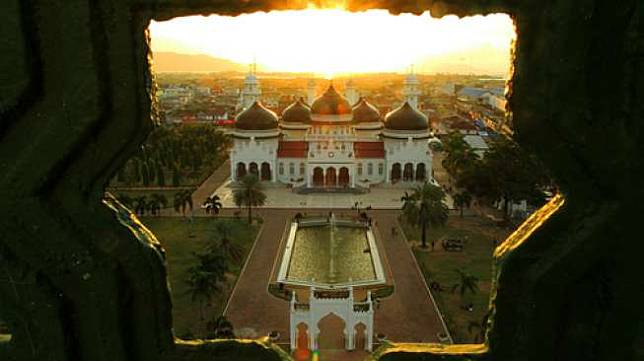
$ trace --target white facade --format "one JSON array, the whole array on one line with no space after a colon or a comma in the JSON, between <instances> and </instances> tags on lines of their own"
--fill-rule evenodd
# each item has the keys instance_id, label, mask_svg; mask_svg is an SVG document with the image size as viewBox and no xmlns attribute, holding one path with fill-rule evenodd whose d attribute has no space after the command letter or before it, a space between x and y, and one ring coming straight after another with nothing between
<instances>
[{"instance_id":1,"label":"white facade","mask_svg":"<svg viewBox=\"0 0 644 361\"><path fill-rule=\"evenodd\" d=\"M243 174L250 173L256 173L261 180L268 181L276 181L276 174L275 170L277 166L277 155L278 137L262 138L253 136L248 138L235 137L233 142L234 144L230 155L231 161L231 176L233 181L239 181L240 170L243 166ZM260 136L265 134L258 133Z\"/></svg>"},{"instance_id":2,"label":"white facade","mask_svg":"<svg viewBox=\"0 0 644 361\"><path fill-rule=\"evenodd\" d=\"M330 86L326 93L315 101L311 109L305 104L296 102L292 107L297 108L287 115L288 107L280 119L275 121L274 129L262 130L249 130L253 122L246 119L245 129L236 129L233 133L235 140L230 156L231 162L232 180L236 181L251 171L257 171L261 180L283 183L294 187L317 188L366 188L378 184L394 184L400 182L423 182L432 180L432 154L428 142L430 135L426 117L422 121L419 129L417 123L405 131L405 118L396 120L398 129L389 129L375 107L362 100L352 109L348 99L342 97ZM409 96L417 101L417 84L408 92ZM334 106L343 108L335 114L327 110ZM416 114L412 122L417 122L420 115Z\"/></svg>"},{"instance_id":3,"label":"white facade","mask_svg":"<svg viewBox=\"0 0 644 361\"><path fill-rule=\"evenodd\" d=\"M300 303L293 292L290 304L290 335L291 349L295 350L298 346L302 348L306 345L297 345L298 340L305 338L308 342L307 349L317 350L319 345L318 338L321 332L317 324L329 314L333 314L341 318L346 325L343 331L345 350L355 350L358 327L361 323L364 327L364 350L372 352L373 344L373 303L370 290L365 302L355 302L353 288L349 287L347 291L343 290L323 291L310 287L309 303ZM306 337L298 333L298 325L306 325Z\"/></svg>"},{"instance_id":4,"label":"white facade","mask_svg":"<svg viewBox=\"0 0 644 361\"><path fill-rule=\"evenodd\" d=\"M404 182L431 180L433 178L431 172L433 155L429 145L428 139L415 139L409 137L406 139L399 139L389 138L385 139L385 148L387 155L387 159L385 175L386 175L385 182L389 183L392 181L391 177L399 173L399 177ZM421 176L425 173L425 179Z\"/></svg>"}]
</instances>

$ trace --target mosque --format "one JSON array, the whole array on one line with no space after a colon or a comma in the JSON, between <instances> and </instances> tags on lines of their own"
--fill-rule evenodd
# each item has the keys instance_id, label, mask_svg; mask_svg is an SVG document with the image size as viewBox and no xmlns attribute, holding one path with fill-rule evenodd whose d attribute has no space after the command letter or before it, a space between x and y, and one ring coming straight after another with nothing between
<instances>
[{"instance_id":1,"label":"mosque","mask_svg":"<svg viewBox=\"0 0 644 361\"><path fill-rule=\"evenodd\" d=\"M431 136L427 117L418 110L419 82L413 73L408 75L404 83L403 93L405 100L401 106L382 116L377 108L364 98L360 98L351 81L347 82L344 96L337 92L331 83L323 94L316 96L314 82L308 82L307 101L301 98L285 108L280 116L263 106L259 99L261 95L258 79L252 71L245 80L240 99L241 112L236 116L233 134L234 144L230 154L232 180L237 181L249 173L257 175L262 181L277 182L299 189L321 190L366 189L379 184L395 184L399 182L423 182L432 180L432 152L429 146Z\"/></svg>"}]
</instances>

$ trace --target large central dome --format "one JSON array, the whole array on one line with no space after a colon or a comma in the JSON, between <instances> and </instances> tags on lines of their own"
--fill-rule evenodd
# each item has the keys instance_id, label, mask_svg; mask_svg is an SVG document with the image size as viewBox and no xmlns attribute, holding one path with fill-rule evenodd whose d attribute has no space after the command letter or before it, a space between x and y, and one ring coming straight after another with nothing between
<instances>
[{"instance_id":1,"label":"large central dome","mask_svg":"<svg viewBox=\"0 0 644 361\"><path fill-rule=\"evenodd\" d=\"M352 108L347 99L339 94L331 84L323 95L316 99L311 106L311 113L319 115L340 115L351 114Z\"/></svg>"}]
</instances>

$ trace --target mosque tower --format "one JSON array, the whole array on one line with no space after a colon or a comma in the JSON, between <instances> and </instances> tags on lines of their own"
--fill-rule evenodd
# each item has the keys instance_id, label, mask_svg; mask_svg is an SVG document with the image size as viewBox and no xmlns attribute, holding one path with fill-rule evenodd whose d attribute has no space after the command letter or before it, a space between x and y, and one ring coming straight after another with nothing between
<instances>
[{"instance_id":1,"label":"mosque tower","mask_svg":"<svg viewBox=\"0 0 644 361\"><path fill-rule=\"evenodd\" d=\"M420 90L420 84L415 74L414 75L413 64L410 68L410 72L408 73L404 82L403 95L405 99L414 109L418 109L418 98L421 93Z\"/></svg>"},{"instance_id":2,"label":"mosque tower","mask_svg":"<svg viewBox=\"0 0 644 361\"><path fill-rule=\"evenodd\" d=\"M261 93L259 82L256 76L256 62L253 62L250 66L249 72L245 78L243 87L240 99L239 107L243 109L247 109L254 103L259 100Z\"/></svg>"},{"instance_id":3,"label":"mosque tower","mask_svg":"<svg viewBox=\"0 0 644 361\"><path fill-rule=\"evenodd\" d=\"M310 79L308 82L307 87L307 103L310 107L313 103L316 98L316 83L314 79Z\"/></svg>"},{"instance_id":4,"label":"mosque tower","mask_svg":"<svg viewBox=\"0 0 644 361\"><path fill-rule=\"evenodd\" d=\"M345 90L345 94L344 94L347 99L352 106L356 105L359 99L359 95L357 91L354 86L353 80L349 79L346 84Z\"/></svg>"}]
</instances>

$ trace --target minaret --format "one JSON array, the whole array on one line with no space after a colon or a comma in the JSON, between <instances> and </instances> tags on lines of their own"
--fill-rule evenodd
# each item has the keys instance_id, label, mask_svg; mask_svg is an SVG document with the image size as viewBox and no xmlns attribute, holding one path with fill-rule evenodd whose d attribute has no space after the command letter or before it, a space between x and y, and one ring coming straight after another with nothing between
<instances>
[{"instance_id":1,"label":"minaret","mask_svg":"<svg viewBox=\"0 0 644 361\"><path fill-rule=\"evenodd\" d=\"M307 103L310 107L312 104L315 99L316 91L316 83L314 79L310 79L307 85Z\"/></svg>"},{"instance_id":2,"label":"minaret","mask_svg":"<svg viewBox=\"0 0 644 361\"><path fill-rule=\"evenodd\" d=\"M351 106L353 106L357 103L359 99L359 95L356 89L355 89L353 81L349 79L346 84L345 92L345 96L349 102Z\"/></svg>"},{"instance_id":3,"label":"minaret","mask_svg":"<svg viewBox=\"0 0 644 361\"><path fill-rule=\"evenodd\" d=\"M404 82L403 95L405 99L413 108L418 109L418 98L421 93L420 90L420 84L414 73L413 64L410 68L410 72L408 73Z\"/></svg>"},{"instance_id":4,"label":"minaret","mask_svg":"<svg viewBox=\"0 0 644 361\"><path fill-rule=\"evenodd\" d=\"M259 100L261 93L260 85L256 76L256 62L250 65L249 72L244 80L244 84L240 100L240 108L246 109L252 105L255 101Z\"/></svg>"}]
</instances>

